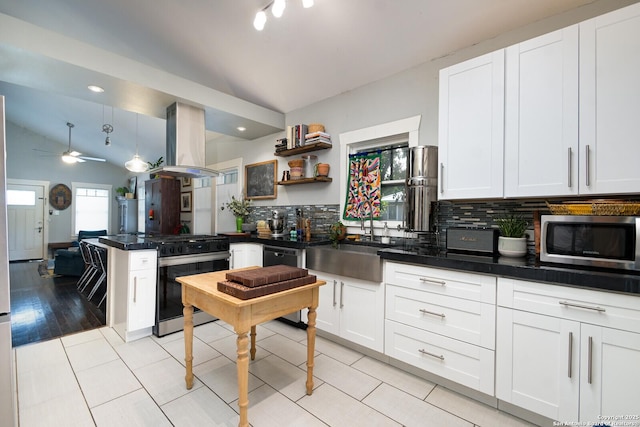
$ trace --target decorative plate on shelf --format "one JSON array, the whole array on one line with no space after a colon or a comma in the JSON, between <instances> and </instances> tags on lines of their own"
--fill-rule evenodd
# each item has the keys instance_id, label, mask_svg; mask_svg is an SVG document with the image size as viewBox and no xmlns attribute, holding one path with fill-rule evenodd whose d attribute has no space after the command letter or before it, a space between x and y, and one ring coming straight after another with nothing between
<instances>
[{"instance_id":1,"label":"decorative plate on shelf","mask_svg":"<svg viewBox=\"0 0 640 427\"><path fill-rule=\"evenodd\" d=\"M67 209L70 205L72 200L71 191L67 185L61 184L57 184L50 190L49 199L51 206L58 210L63 210Z\"/></svg>"}]
</instances>

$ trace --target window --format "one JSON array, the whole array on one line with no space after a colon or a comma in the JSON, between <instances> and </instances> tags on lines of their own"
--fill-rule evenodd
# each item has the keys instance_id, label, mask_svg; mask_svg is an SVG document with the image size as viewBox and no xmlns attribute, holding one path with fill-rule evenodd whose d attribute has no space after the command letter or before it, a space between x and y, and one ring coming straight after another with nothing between
<instances>
[{"instance_id":1,"label":"window","mask_svg":"<svg viewBox=\"0 0 640 427\"><path fill-rule=\"evenodd\" d=\"M73 199L73 207L72 218L74 234L77 235L80 230L110 230L111 216L111 196L112 186L108 185L81 183L72 183Z\"/></svg>"},{"instance_id":2,"label":"window","mask_svg":"<svg viewBox=\"0 0 640 427\"><path fill-rule=\"evenodd\" d=\"M7 190L6 194L7 198L7 206L35 206L35 199L36 195L35 191L27 190Z\"/></svg>"},{"instance_id":3,"label":"window","mask_svg":"<svg viewBox=\"0 0 640 427\"><path fill-rule=\"evenodd\" d=\"M406 178L409 147L418 146L419 135L420 115L404 119L340 134L341 182L347 182L347 175L349 155L360 153L368 153L380 152L381 188L381 194L382 210L380 219L375 227L382 227L381 222L387 222L390 228L404 225L405 182ZM341 212L344 212L344 205L346 197L346 186L341 187ZM351 221L347 225L355 226L355 222Z\"/></svg>"},{"instance_id":4,"label":"window","mask_svg":"<svg viewBox=\"0 0 640 427\"><path fill-rule=\"evenodd\" d=\"M403 221L404 217L404 203L406 199L405 184L407 169L408 141L394 143L377 146L375 150L358 150L356 153L380 152L381 192L381 221Z\"/></svg>"}]
</instances>

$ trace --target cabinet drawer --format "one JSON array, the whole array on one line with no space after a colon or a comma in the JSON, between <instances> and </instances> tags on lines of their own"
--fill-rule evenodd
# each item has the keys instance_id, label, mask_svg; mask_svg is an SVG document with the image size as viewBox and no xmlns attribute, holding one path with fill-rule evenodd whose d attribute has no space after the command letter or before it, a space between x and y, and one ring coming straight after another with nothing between
<instances>
[{"instance_id":1,"label":"cabinet drawer","mask_svg":"<svg viewBox=\"0 0 640 427\"><path fill-rule=\"evenodd\" d=\"M496 290L496 278L492 276L446 270L401 263L387 262L385 269L385 279L387 283L419 290L493 304L495 304Z\"/></svg>"},{"instance_id":2,"label":"cabinet drawer","mask_svg":"<svg viewBox=\"0 0 640 427\"><path fill-rule=\"evenodd\" d=\"M155 270L157 267L157 255L156 251L132 251L129 255L129 271L138 270L142 270L151 269Z\"/></svg>"},{"instance_id":3,"label":"cabinet drawer","mask_svg":"<svg viewBox=\"0 0 640 427\"><path fill-rule=\"evenodd\" d=\"M389 356L434 374L490 395L494 396L495 353L490 350L398 323L393 321L387 320L385 324L385 353Z\"/></svg>"},{"instance_id":4,"label":"cabinet drawer","mask_svg":"<svg viewBox=\"0 0 640 427\"><path fill-rule=\"evenodd\" d=\"M628 295L557 285L503 278L498 278L498 304L504 307L552 316L603 326L640 333L640 297L633 295Z\"/></svg>"},{"instance_id":5,"label":"cabinet drawer","mask_svg":"<svg viewBox=\"0 0 640 427\"><path fill-rule=\"evenodd\" d=\"M412 289L389 285L386 294L386 313L387 319L463 341L490 349L495 349L495 305L489 304L425 292Z\"/></svg>"}]
</instances>

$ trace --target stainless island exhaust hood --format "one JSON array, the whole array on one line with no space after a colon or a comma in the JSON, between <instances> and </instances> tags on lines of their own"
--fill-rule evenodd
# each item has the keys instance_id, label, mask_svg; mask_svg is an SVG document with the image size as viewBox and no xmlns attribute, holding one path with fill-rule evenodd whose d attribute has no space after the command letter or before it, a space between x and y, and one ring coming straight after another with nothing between
<instances>
[{"instance_id":1,"label":"stainless island exhaust hood","mask_svg":"<svg viewBox=\"0 0 640 427\"><path fill-rule=\"evenodd\" d=\"M166 129L166 165L149 171L149 173L179 177L197 178L218 176L219 172L205 167L205 145L206 141L205 134L205 113L203 109L182 103L174 103L167 108Z\"/></svg>"}]
</instances>

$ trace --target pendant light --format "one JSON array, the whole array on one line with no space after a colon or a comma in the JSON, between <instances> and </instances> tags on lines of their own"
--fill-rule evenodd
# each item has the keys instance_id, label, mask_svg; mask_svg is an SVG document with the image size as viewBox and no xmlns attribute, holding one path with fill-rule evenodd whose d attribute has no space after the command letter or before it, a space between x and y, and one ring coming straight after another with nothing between
<instances>
[{"instance_id":1,"label":"pendant light","mask_svg":"<svg viewBox=\"0 0 640 427\"><path fill-rule=\"evenodd\" d=\"M133 158L125 163L125 168L130 171L138 173L145 172L149 169L148 163L142 160L138 154L138 114L136 114L136 153Z\"/></svg>"}]
</instances>

